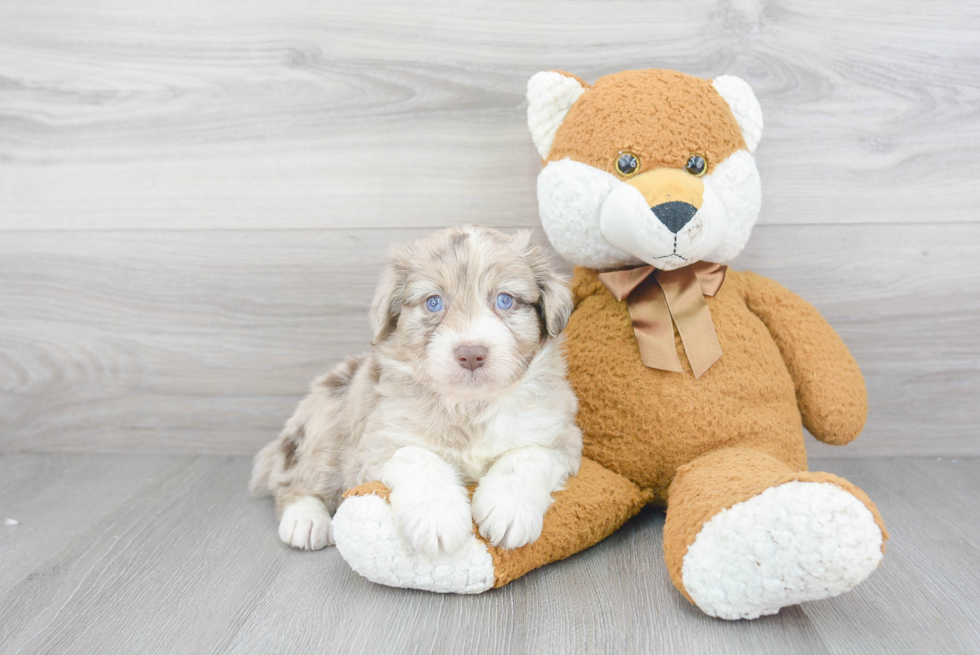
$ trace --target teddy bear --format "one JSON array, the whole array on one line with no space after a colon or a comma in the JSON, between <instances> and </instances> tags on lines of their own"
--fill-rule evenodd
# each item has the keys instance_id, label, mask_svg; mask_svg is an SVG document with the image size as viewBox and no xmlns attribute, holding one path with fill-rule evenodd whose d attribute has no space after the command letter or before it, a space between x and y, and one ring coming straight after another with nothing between
<instances>
[{"instance_id":1,"label":"teddy bear","mask_svg":"<svg viewBox=\"0 0 980 655\"><path fill-rule=\"evenodd\" d=\"M711 617L749 619L778 612L782 607L838 595L860 583L880 564L888 535L876 506L860 488L833 474L808 470L803 428L825 444L843 445L858 437L867 417L867 395L859 367L838 335L811 305L777 283L754 273L729 270L726 265L745 247L761 207L760 177L753 157L764 127L760 104L747 82L731 75L708 80L668 70L636 70L607 75L591 85L561 70L537 73L528 82L528 126L544 165L536 183L541 223L555 250L575 265L571 286L576 304L564 337L569 379L579 399L578 422L585 440L581 469L554 498L537 541L512 551L490 545L476 532L463 549L430 557L415 552L397 534L384 486L373 482L349 491L333 522L340 554L360 574L382 584L457 593L481 593L598 543L649 503L665 508L664 555L670 579L682 595Z\"/></svg>"}]
</instances>

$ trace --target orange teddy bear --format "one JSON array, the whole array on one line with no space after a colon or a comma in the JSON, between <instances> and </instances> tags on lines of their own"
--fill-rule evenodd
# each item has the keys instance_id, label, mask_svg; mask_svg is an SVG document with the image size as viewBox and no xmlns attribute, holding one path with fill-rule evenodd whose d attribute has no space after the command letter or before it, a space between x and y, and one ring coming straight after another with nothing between
<instances>
[{"instance_id":1,"label":"orange teddy bear","mask_svg":"<svg viewBox=\"0 0 980 655\"><path fill-rule=\"evenodd\" d=\"M392 532L384 491L375 484L352 490L335 517L335 536L343 557L361 574L384 584L463 593L477 592L506 583L543 564L566 557L600 541L651 501L667 508L663 550L672 581L686 598L710 615L728 619L755 618L785 606L836 595L863 581L880 563L887 534L876 507L863 491L833 474L808 471L802 426L824 443L846 444L859 435L867 416L867 398L860 370L840 338L812 306L770 279L725 267L746 244L762 204L759 177L752 155L763 131L760 105L746 82L729 75L707 80L660 69L609 74L591 86L571 74L552 71L535 74L528 84L528 123L544 166L537 183L542 224L556 250L576 265L572 288L577 305L565 333L569 378L580 400L579 421L586 442L581 470L554 499L538 542L510 551L488 545L476 534L466 549L432 559L410 551Z\"/></svg>"}]
</instances>

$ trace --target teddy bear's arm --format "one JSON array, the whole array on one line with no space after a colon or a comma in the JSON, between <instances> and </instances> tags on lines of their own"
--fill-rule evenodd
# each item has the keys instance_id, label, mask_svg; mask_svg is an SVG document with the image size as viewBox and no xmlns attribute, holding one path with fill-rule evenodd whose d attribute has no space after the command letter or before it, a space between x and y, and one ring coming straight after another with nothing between
<instances>
[{"instance_id":1,"label":"teddy bear's arm","mask_svg":"<svg viewBox=\"0 0 980 655\"><path fill-rule=\"evenodd\" d=\"M572 293L573 297L574 306L577 307L580 301L589 296L594 294L603 287L602 283L597 280L596 271L582 267L576 266L574 269L572 278L569 283L569 287Z\"/></svg>"},{"instance_id":2,"label":"teddy bear's arm","mask_svg":"<svg viewBox=\"0 0 980 655\"><path fill-rule=\"evenodd\" d=\"M819 441L835 445L846 444L858 436L867 419L867 394L862 374L855 360L839 336L814 307L776 282L753 273L744 273L746 288L745 298L749 309L763 321L778 346L795 384L797 400L804 425Z\"/></svg>"}]
</instances>

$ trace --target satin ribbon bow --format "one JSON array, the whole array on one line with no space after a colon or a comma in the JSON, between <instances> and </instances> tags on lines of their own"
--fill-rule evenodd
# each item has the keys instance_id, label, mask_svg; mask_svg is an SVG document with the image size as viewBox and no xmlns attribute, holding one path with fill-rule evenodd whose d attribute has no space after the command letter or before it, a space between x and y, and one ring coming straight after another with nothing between
<instances>
[{"instance_id":1,"label":"satin ribbon bow","mask_svg":"<svg viewBox=\"0 0 980 655\"><path fill-rule=\"evenodd\" d=\"M618 301L627 301L642 362L646 367L675 372L683 372L676 350L672 322L676 325L693 372L697 379L723 355L704 296L714 296L724 283L727 266L701 262L671 271L661 271L651 266L601 273L598 278Z\"/></svg>"}]
</instances>

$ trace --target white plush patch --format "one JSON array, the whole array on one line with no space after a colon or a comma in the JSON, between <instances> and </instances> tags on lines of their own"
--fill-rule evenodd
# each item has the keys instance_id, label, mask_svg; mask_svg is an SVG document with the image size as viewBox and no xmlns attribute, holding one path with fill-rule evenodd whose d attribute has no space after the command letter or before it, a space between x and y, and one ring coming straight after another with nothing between
<instances>
[{"instance_id":1,"label":"white plush patch","mask_svg":"<svg viewBox=\"0 0 980 655\"><path fill-rule=\"evenodd\" d=\"M688 224L676 234L670 231L655 215L640 192L629 184L622 183L607 196L603 203L600 214L600 230L607 241L661 270L674 270L702 260L721 244L729 228L729 220L725 206L712 187L706 183L701 207Z\"/></svg>"},{"instance_id":2,"label":"white plush patch","mask_svg":"<svg viewBox=\"0 0 980 655\"><path fill-rule=\"evenodd\" d=\"M754 153L760 141L763 129L763 117L760 103L749 85L742 79L735 76L726 75L717 77L713 81L713 86L729 106L739 125L749 152Z\"/></svg>"},{"instance_id":3,"label":"white plush patch","mask_svg":"<svg viewBox=\"0 0 980 655\"><path fill-rule=\"evenodd\" d=\"M527 92L528 106L528 125L534 143L542 159L548 156L557 131L571 107L584 91L584 87L574 78L552 71L537 73L529 79Z\"/></svg>"},{"instance_id":4,"label":"white plush patch","mask_svg":"<svg viewBox=\"0 0 980 655\"><path fill-rule=\"evenodd\" d=\"M734 153L715 167L711 174L704 177L706 197L713 196L718 198L725 209L726 223L724 236L713 252L707 254L701 259L715 263L726 264L735 258L744 248L758 219L761 208L761 179L753 156L748 151L742 150Z\"/></svg>"},{"instance_id":5,"label":"white plush patch","mask_svg":"<svg viewBox=\"0 0 980 655\"><path fill-rule=\"evenodd\" d=\"M539 175L537 185L537 194L542 225L554 248L566 259L578 265L598 269L614 268L643 264L641 260L615 247L606 240L600 229L600 213L603 202L613 189L624 184L614 176L591 166L567 158L546 164Z\"/></svg>"},{"instance_id":6,"label":"white plush patch","mask_svg":"<svg viewBox=\"0 0 980 655\"><path fill-rule=\"evenodd\" d=\"M282 541L296 548L311 550L318 550L333 544L334 540L331 519L323 503L317 498L310 496L304 496L288 506L283 513L279 528L279 536Z\"/></svg>"},{"instance_id":7,"label":"white plush patch","mask_svg":"<svg viewBox=\"0 0 980 655\"><path fill-rule=\"evenodd\" d=\"M578 265L600 269L618 268L647 263L664 270L671 270L699 261L728 264L743 249L758 218L761 205L761 183L754 159L748 151L740 150L716 165L711 174L703 176L704 190L702 206L693 219L676 236L653 216L642 195L634 187L599 169L568 159L548 163L538 177L538 200L542 225L554 248L565 258Z\"/></svg>"},{"instance_id":8,"label":"white plush patch","mask_svg":"<svg viewBox=\"0 0 980 655\"><path fill-rule=\"evenodd\" d=\"M774 614L782 607L834 596L847 591L865 579L881 562L882 534L868 508L857 498L832 483L790 482L773 488L717 514L704 525L683 560L682 575L684 587L700 608L709 615L731 620Z\"/></svg>"},{"instance_id":9,"label":"white plush patch","mask_svg":"<svg viewBox=\"0 0 980 655\"><path fill-rule=\"evenodd\" d=\"M418 589L442 593L470 594L483 592L493 587L495 577L492 558L485 544L473 535L452 554L441 552L434 555L425 555L412 548L399 534L390 505L377 495L351 496L341 504L334 517L334 529L338 550L353 570L373 582L389 586Z\"/></svg>"},{"instance_id":10,"label":"white plush patch","mask_svg":"<svg viewBox=\"0 0 980 655\"><path fill-rule=\"evenodd\" d=\"M673 251L675 235L671 232L656 219L641 192L633 186L619 182L602 201L599 214L599 228L604 240L621 250L627 252L648 263L656 265L652 260L658 260L662 257L669 257Z\"/></svg>"}]
</instances>

